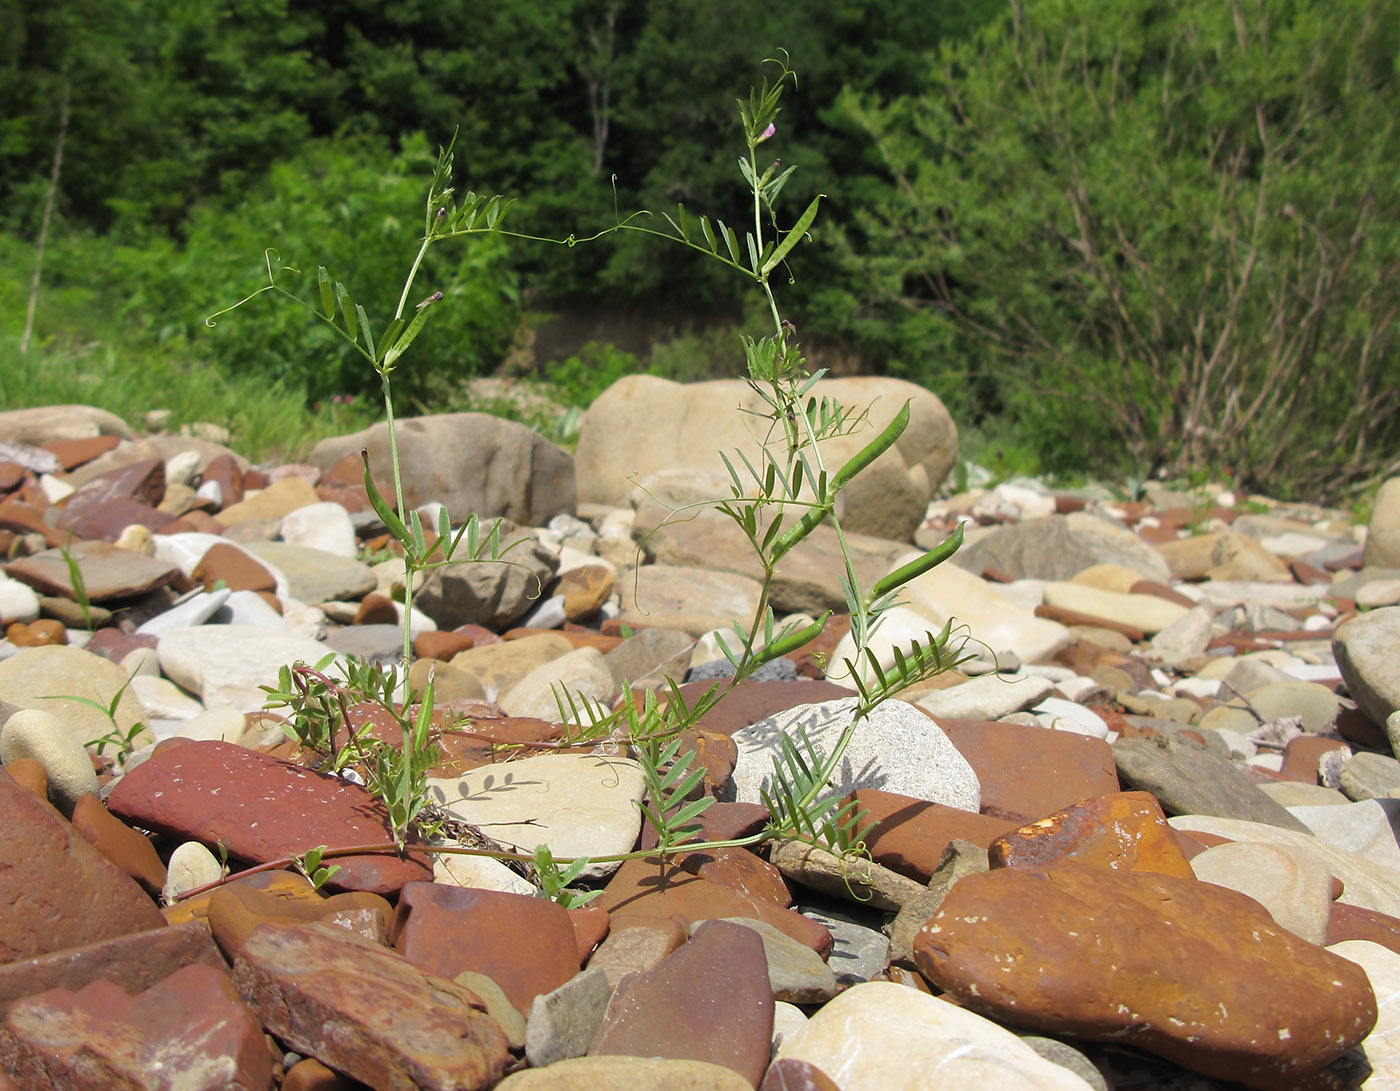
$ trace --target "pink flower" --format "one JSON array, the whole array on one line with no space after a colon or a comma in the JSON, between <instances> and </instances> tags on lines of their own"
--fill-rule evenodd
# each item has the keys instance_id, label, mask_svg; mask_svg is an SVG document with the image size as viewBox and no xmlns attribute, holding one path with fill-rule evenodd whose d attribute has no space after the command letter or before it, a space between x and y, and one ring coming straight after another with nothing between
<instances>
[{"instance_id":1,"label":"pink flower","mask_svg":"<svg viewBox=\"0 0 1400 1091\"><path fill-rule=\"evenodd\" d=\"M771 121L755 143L762 143L776 134L776 126Z\"/></svg>"}]
</instances>

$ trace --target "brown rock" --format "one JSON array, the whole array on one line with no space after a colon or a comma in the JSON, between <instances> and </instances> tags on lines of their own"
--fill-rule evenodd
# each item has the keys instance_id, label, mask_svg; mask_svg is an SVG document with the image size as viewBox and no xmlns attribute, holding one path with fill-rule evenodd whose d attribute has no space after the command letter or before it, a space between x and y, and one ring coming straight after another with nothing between
<instances>
[{"instance_id":1,"label":"brown rock","mask_svg":"<svg viewBox=\"0 0 1400 1091\"><path fill-rule=\"evenodd\" d=\"M858 789L853 796L854 802L868 813L867 821L874 824L863 836L873 860L879 865L926 885L939 866L945 850L954 839L961 839L987 849L994 839L1015 829L1015 822L875 789Z\"/></svg>"},{"instance_id":2,"label":"brown rock","mask_svg":"<svg viewBox=\"0 0 1400 1091\"><path fill-rule=\"evenodd\" d=\"M7 764L3 767L19 786L31 792L39 799L47 802L48 777L43 765L35 758L22 758Z\"/></svg>"},{"instance_id":3,"label":"brown rock","mask_svg":"<svg viewBox=\"0 0 1400 1091\"><path fill-rule=\"evenodd\" d=\"M222 842L233 859L250 863L264 863L295 855L322 844L337 848L392 842L386 814L380 802L362 787L226 742L198 741L155 752L148 760L124 775L106 799L110 810L125 821L178 840L198 840L209 846ZM328 884L332 889L392 894L407 883L431 878L431 864L423 854L409 851L404 857L387 850L382 853L336 857L333 862L341 867Z\"/></svg>"},{"instance_id":4,"label":"brown rock","mask_svg":"<svg viewBox=\"0 0 1400 1091\"><path fill-rule=\"evenodd\" d=\"M372 1087L429 1091L480 1091L499 1082L509 1057L507 1038L476 996L465 988L423 972L392 951L369 944L334 926L269 923L258 928L241 947L234 969L234 983L271 1032L299 1053L314 1056L333 1068Z\"/></svg>"},{"instance_id":5,"label":"brown rock","mask_svg":"<svg viewBox=\"0 0 1400 1091\"><path fill-rule=\"evenodd\" d=\"M854 691L825 681L802 680L795 682L781 682L743 683L730 692L723 702L705 716L702 725L706 730L728 735L781 711L801 705L842 699L855 696ZM690 683L681 687L682 695L689 704L701 695L714 683L706 681Z\"/></svg>"},{"instance_id":6,"label":"brown rock","mask_svg":"<svg viewBox=\"0 0 1400 1091\"><path fill-rule=\"evenodd\" d=\"M281 899L301 900L314 895L309 879L291 870L274 870L244 873L225 880L224 886L247 886ZM209 905L220 886L203 893L181 899L166 907L162 911L168 923L173 926L198 921L208 929Z\"/></svg>"},{"instance_id":7,"label":"brown rock","mask_svg":"<svg viewBox=\"0 0 1400 1091\"><path fill-rule=\"evenodd\" d=\"M226 503L219 513L219 521L229 528L249 520L279 520L296 510L320 502L313 486L302 477L288 476L270 484L256 495L232 504Z\"/></svg>"},{"instance_id":8,"label":"brown rock","mask_svg":"<svg viewBox=\"0 0 1400 1091\"><path fill-rule=\"evenodd\" d=\"M809 1062L795 1058L782 1058L775 1061L769 1068L758 1091L840 1091L837 1085L820 1069Z\"/></svg>"},{"instance_id":9,"label":"brown rock","mask_svg":"<svg viewBox=\"0 0 1400 1091\"><path fill-rule=\"evenodd\" d=\"M244 498L244 477L235 458L229 454L222 454L212 459L200 475L200 484L212 481L219 483L222 496L222 506L226 507L237 503Z\"/></svg>"},{"instance_id":10,"label":"brown rock","mask_svg":"<svg viewBox=\"0 0 1400 1091\"><path fill-rule=\"evenodd\" d=\"M574 928L579 965L584 965L591 954L609 932L611 920L610 916L605 910L593 905L584 905L566 909Z\"/></svg>"},{"instance_id":11,"label":"brown rock","mask_svg":"<svg viewBox=\"0 0 1400 1091\"><path fill-rule=\"evenodd\" d=\"M181 925L134 933L101 942L54 952L37 958L19 960L0 966L0 1013L17 1000L53 989L76 991L98 980L114 981L129 991L142 991L153 986L185 966L199 964L226 971L227 966L203 923L187 922Z\"/></svg>"},{"instance_id":12,"label":"brown rock","mask_svg":"<svg viewBox=\"0 0 1400 1091\"><path fill-rule=\"evenodd\" d=\"M58 989L27 998L11 1006L0 1029L0 1063L26 1087L62 1087L82 1091L171 1087L171 1076L178 1074L180 1089L219 1091L232 1087L257 1091L273 1087L273 1062L258 1021L239 998L225 972L202 964L183 968L135 997L113 982L97 981L75 992Z\"/></svg>"},{"instance_id":13,"label":"brown rock","mask_svg":"<svg viewBox=\"0 0 1400 1091\"><path fill-rule=\"evenodd\" d=\"M196 508L186 513L167 525L162 532L168 535L190 531L222 536L226 528L223 523L203 510Z\"/></svg>"},{"instance_id":14,"label":"brown rock","mask_svg":"<svg viewBox=\"0 0 1400 1091\"><path fill-rule=\"evenodd\" d=\"M732 1068L756 1088L762 1078L770 1056L774 1009L762 939L752 930L721 920L709 920L696 929L690 941L660 963L655 969L625 979L615 992L590 1055L653 1056L704 1061Z\"/></svg>"},{"instance_id":15,"label":"brown rock","mask_svg":"<svg viewBox=\"0 0 1400 1091\"><path fill-rule=\"evenodd\" d=\"M43 517L43 509L17 499L9 498L0 503L0 528L19 534L40 534L48 546L55 547L63 545L69 541L71 535L63 534L46 522Z\"/></svg>"},{"instance_id":16,"label":"brown rock","mask_svg":"<svg viewBox=\"0 0 1400 1091\"><path fill-rule=\"evenodd\" d=\"M387 945L393 918L393 907L379 895L356 891L326 897L306 885L298 888L294 894L288 891L269 892L248 884L234 882L218 888L210 893L207 916L210 933L230 962L255 928L270 921L285 923L306 923L323 922L341 927L371 943Z\"/></svg>"},{"instance_id":17,"label":"brown rock","mask_svg":"<svg viewBox=\"0 0 1400 1091\"><path fill-rule=\"evenodd\" d=\"M85 503L79 507L66 508L56 521L59 528L72 533L75 537L93 541L115 542L127 527L134 525L145 526L153 532L163 532L175 519L176 515L131 499L112 499Z\"/></svg>"},{"instance_id":18,"label":"brown rock","mask_svg":"<svg viewBox=\"0 0 1400 1091\"><path fill-rule=\"evenodd\" d=\"M1400 954L1400 919L1380 912L1362 907L1334 901L1330 910L1325 941L1326 947L1347 940L1364 940L1382 945Z\"/></svg>"},{"instance_id":19,"label":"brown rock","mask_svg":"<svg viewBox=\"0 0 1400 1091\"><path fill-rule=\"evenodd\" d=\"M1112 750L1103 739L1019 724L939 718L939 727L976 772L981 786L981 812L1018 821L1035 820L1080 801L1120 790Z\"/></svg>"},{"instance_id":20,"label":"brown rock","mask_svg":"<svg viewBox=\"0 0 1400 1091\"><path fill-rule=\"evenodd\" d=\"M13 961L162 926L164 921L152 900L128 877L100 853L52 808L0 769L0 815L4 815L0 855L0 963Z\"/></svg>"},{"instance_id":21,"label":"brown rock","mask_svg":"<svg viewBox=\"0 0 1400 1091\"><path fill-rule=\"evenodd\" d=\"M1319 758L1329 750L1345 748L1346 744L1340 740L1317 735L1303 734L1291 739L1285 747L1280 773L1284 778L1317 785Z\"/></svg>"},{"instance_id":22,"label":"brown rock","mask_svg":"<svg viewBox=\"0 0 1400 1091\"><path fill-rule=\"evenodd\" d=\"M106 627L95 630L84 649L119 664L129 654L138 648L155 648L158 642L156 637L143 634L128 634L115 627Z\"/></svg>"},{"instance_id":23,"label":"brown rock","mask_svg":"<svg viewBox=\"0 0 1400 1091\"><path fill-rule=\"evenodd\" d=\"M363 598L352 620L352 624L359 625L385 624L390 625L398 625L399 617L392 599L372 591Z\"/></svg>"},{"instance_id":24,"label":"brown rock","mask_svg":"<svg viewBox=\"0 0 1400 1091\"><path fill-rule=\"evenodd\" d=\"M914 941L919 971L966 1007L1026 1029L1135 1046L1201 1073L1267 1091L1297 1086L1365 1038L1376 1022L1376 999L1361 967L1287 933L1255 900L1224 888L1171 876L1068 865L1045 872L1003 868L961 879Z\"/></svg>"},{"instance_id":25,"label":"brown rock","mask_svg":"<svg viewBox=\"0 0 1400 1091\"><path fill-rule=\"evenodd\" d=\"M663 877L655 857L625 861L594 903L611 913L615 927L627 916L674 917L688 925L706 920L733 917L757 917L826 957L831 952L832 940L829 930L810 919L766 899L752 899L717 883L670 866Z\"/></svg>"},{"instance_id":26,"label":"brown rock","mask_svg":"<svg viewBox=\"0 0 1400 1091\"><path fill-rule=\"evenodd\" d=\"M614 578L611 571L603 565L583 565L566 571L559 576L554 593L564 595L565 617L572 622L579 622L594 615L611 596L614 586Z\"/></svg>"},{"instance_id":27,"label":"brown rock","mask_svg":"<svg viewBox=\"0 0 1400 1091\"><path fill-rule=\"evenodd\" d=\"M535 997L552 991L577 974L580 967L577 939L568 912L549 900L492 890L448 886L425 882L408 884L401 893L394 928L394 947L410 961L427 972L450 979L465 971L481 972L496 981L517 1011L528 1012Z\"/></svg>"},{"instance_id":28,"label":"brown rock","mask_svg":"<svg viewBox=\"0 0 1400 1091\"><path fill-rule=\"evenodd\" d=\"M69 471L95 459L118 445L121 438L112 434L78 439L62 440L51 440L40 445L42 449L47 450L58 459L64 471Z\"/></svg>"},{"instance_id":29,"label":"brown rock","mask_svg":"<svg viewBox=\"0 0 1400 1091\"><path fill-rule=\"evenodd\" d=\"M192 580L210 590L220 580L231 590L248 590L256 592L276 592L276 579L266 567L244 550L232 544L216 543L207 550L192 573Z\"/></svg>"},{"instance_id":30,"label":"brown rock","mask_svg":"<svg viewBox=\"0 0 1400 1091\"><path fill-rule=\"evenodd\" d=\"M136 831L111 814L97 796L89 793L80 796L74 807L71 819L73 827L124 873L136 880L149 895L158 899L165 885L167 870L149 839Z\"/></svg>"},{"instance_id":31,"label":"brown rock","mask_svg":"<svg viewBox=\"0 0 1400 1091\"><path fill-rule=\"evenodd\" d=\"M420 659L433 659L441 661L448 661L455 655L474 646L474 639L469 635L455 632L434 630L421 633L415 638L413 647L415 656Z\"/></svg>"},{"instance_id":32,"label":"brown rock","mask_svg":"<svg viewBox=\"0 0 1400 1091\"><path fill-rule=\"evenodd\" d=\"M288 1069L282 1080L281 1091L355 1091L355 1082L337 1073L314 1058L303 1058Z\"/></svg>"},{"instance_id":33,"label":"brown rock","mask_svg":"<svg viewBox=\"0 0 1400 1091\"><path fill-rule=\"evenodd\" d=\"M92 602L104 602L112 599L134 597L171 583L179 571L177 566L116 547L108 542L73 542L70 554L77 563L88 599ZM53 595L76 600L67 564L59 549L51 549L10 563L3 567L8 575L30 585L44 595Z\"/></svg>"},{"instance_id":34,"label":"brown rock","mask_svg":"<svg viewBox=\"0 0 1400 1091\"><path fill-rule=\"evenodd\" d=\"M1012 867L1041 870L1069 862L1110 869L1167 874L1190 880L1195 877L1156 798L1145 792L1125 792L1086 800L997 838L989 847L990 867Z\"/></svg>"},{"instance_id":35,"label":"brown rock","mask_svg":"<svg viewBox=\"0 0 1400 1091\"><path fill-rule=\"evenodd\" d=\"M1043 603L1035 607L1035 616L1058 622L1070 626L1091 626L1119 633L1132 642L1137 643L1145 639L1145 633L1142 629L1123 623L1052 604Z\"/></svg>"},{"instance_id":36,"label":"brown rock","mask_svg":"<svg viewBox=\"0 0 1400 1091\"><path fill-rule=\"evenodd\" d=\"M18 647L31 647L51 645L66 645L68 641L66 629L61 622L51 619L41 618L31 623L15 622L6 628L6 640Z\"/></svg>"}]
</instances>

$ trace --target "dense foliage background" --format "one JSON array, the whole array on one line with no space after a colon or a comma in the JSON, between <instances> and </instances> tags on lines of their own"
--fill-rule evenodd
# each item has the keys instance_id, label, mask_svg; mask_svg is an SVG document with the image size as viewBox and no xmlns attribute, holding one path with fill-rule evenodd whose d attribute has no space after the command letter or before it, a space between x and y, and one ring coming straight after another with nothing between
<instances>
[{"instance_id":1,"label":"dense foliage background","mask_svg":"<svg viewBox=\"0 0 1400 1091\"><path fill-rule=\"evenodd\" d=\"M46 5L0 0L0 403L35 397L34 371L145 368L164 385L222 383L246 411L253 387L306 406L372 391L373 378L298 310L263 298L210 331L202 318L265 283L263 248L274 245L312 295L318 263L351 286L373 315L390 310L413 250L432 153L455 133L463 184L518 197L506 225L537 236L590 235L631 209L687 209L743 222L734 100L760 77L760 59L785 47L801 79L766 150L799 167L784 195L794 213L819 192L829 198L784 298L813 357L824 365L906 376L940 393L975 444L1014 453L1015 467L1083 474L1234 470L1248 484L1278 492L1332 497L1400 465L1400 373L1394 319L1400 304L1400 176L1395 169L1400 0L816 0L773 6L718 0L223 0L51 0ZM735 370L738 328L754 319L735 283L676 249L631 234L573 248L492 239L438 249L419 283L448 293L402 374L420 407L452 404L466 376L524 371L555 379L577 401L629 366L690 378ZM30 354L17 354L59 134L63 150Z\"/></svg>"}]
</instances>

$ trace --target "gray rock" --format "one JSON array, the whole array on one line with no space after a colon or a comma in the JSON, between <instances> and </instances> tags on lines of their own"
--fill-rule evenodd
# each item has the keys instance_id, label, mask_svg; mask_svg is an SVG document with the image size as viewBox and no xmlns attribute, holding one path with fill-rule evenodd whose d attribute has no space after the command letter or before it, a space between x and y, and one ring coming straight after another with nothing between
<instances>
[{"instance_id":1,"label":"gray rock","mask_svg":"<svg viewBox=\"0 0 1400 1091\"><path fill-rule=\"evenodd\" d=\"M375 589L376 581L373 570L358 561L321 550L282 542L256 541L247 544L248 552L274 565L287 579L290 596L310 604L333 600L359 599Z\"/></svg>"},{"instance_id":2,"label":"gray rock","mask_svg":"<svg viewBox=\"0 0 1400 1091\"><path fill-rule=\"evenodd\" d=\"M397 665L403 656L403 631L399 626L389 624L349 625L329 634L324 641L328 649L364 660L373 661L385 666Z\"/></svg>"},{"instance_id":3,"label":"gray rock","mask_svg":"<svg viewBox=\"0 0 1400 1091\"><path fill-rule=\"evenodd\" d=\"M1400 657L1394 652L1400 645L1400 606L1383 608L1356 616L1337 628L1333 636L1332 647L1335 660L1351 696L1363 712L1377 725L1384 725L1391 713L1400 708Z\"/></svg>"},{"instance_id":4,"label":"gray rock","mask_svg":"<svg viewBox=\"0 0 1400 1091\"><path fill-rule=\"evenodd\" d=\"M721 452L737 463L733 451L741 448L752 460L757 458L753 416L741 410L761 410L762 402L746 383L736 379L682 385L648 374L622 377L598 397L582 417L576 455L580 500L620 506L628 503L633 480L642 480L655 471L690 467L703 472L724 472ZM858 411L870 407L869 425L821 444L824 459L833 472L878 434L909 400L912 420L896 445L853 481L844 494L842 520L848 530L907 542L921 521L933 492L946 475L956 458L956 428L942 403L927 390L902 380L865 377L824 380L811 389L812 397L833 397Z\"/></svg>"},{"instance_id":5,"label":"gray rock","mask_svg":"<svg viewBox=\"0 0 1400 1091\"><path fill-rule=\"evenodd\" d=\"M818 909L799 904L797 910L809 918L826 927L833 937L833 948L827 962L839 986L847 987L872 979L884 970L888 962L890 940L877 929L858 922L849 915L826 909Z\"/></svg>"},{"instance_id":6,"label":"gray rock","mask_svg":"<svg viewBox=\"0 0 1400 1091\"><path fill-rule=\"evenodd\" d=\"M1150 642L1150 655L1152 659L1171 665L1184 663L1204 655L1212 638L1212 618L1208 611L1200 607L1195 607L1154 635Z\"/></svg>"},{"instance_id":7,"label":"gray rock","mask_svg":"<svg viewBox=\"0 0 1400 1091\"><path fill-rule=\"evenodd\" d=\"M1385 722L1385 732L1393 753L1400 754L1400 709L1389 715Z\"/></svg>"},{"instance_id":8,"label":"gray rock","mask_svg":"<svg viewBox=\"0 0 1400 1091\"><path fill-rule=\"evenodd\" d=\"M1354 801L1400 796L1400 762L1393 757L1372 752L1363 751L1354 755L1342 765L1339 775L1341 790L1350 799Z\"/></svg>"},{"instance_id":9,"label":"gray rock","mask_svg":"<svg viewBox=\"0 0 1400 1091\"><path fill-rule=\"evenodd\" d=\"M770 861L791 881L836 898L888 912L898 912L904 905L920 896L923 888L916 882L861 856L843 857L803 842L788 840L775 843L770 850Z\"/></svg>"},{"instance_id":10,"label":"gray rock","mask_svg":"<svg viewBox=\"0 0 1400 1091\"><path fill-rule=\"evenodd\" d=\"M1400 478L1391 478L1383 483L1375 499L1369 524L1364 557L1365 566L1400 567Z\"/></svg>"},{"instance_id":11,"label":"gray rock","mask_svg":"<svg viewBox=\"0 0 1400 1091\"><path fill-rule=\"evenodd\" d=\"M1192 741L1174 735L1158 740L1120 739L1112 745L1115 762L1124 790L1143 790L1155 795L1167 815L1203 815L1265 823L1298 832L1309 832L1305 825L1259 789L1242 771L1226 758L1213 754Z\"/></svg>"},{"instance_id":12,"label":"gray rock","mask_svg":"<svg viewBox=\"0 0 1400 1091\"><path fill-rule=\"evenodd\" d=\"M1027 520L998 528L958 552L952 560L977 576L990 566L1016 579L1031 578L1066 582L1085 569L1103 563L1115 563L1139 573L1143 579L1165 582L1171 576L1167 564L1158 553L1129 530L1107 520L1083 512Z\"/></svg>"},{"instance_id":13,"label":"gray rock","mask_svg":"<svg viewBox=\"0 0 1400 1091\"><path fill-rule=\"evenodd\" d=\"M859 788L878 788L974 812L980 806L980 786L975 772L929 716L903 702L891 699L878 706L856 729L830 784L835 794L843 796ZM799 728L824 755L829 753L848 724L856 704L855 698L796 706L733 733L739 755L726 797L743 802L761 803L761 789L769 786L773 770L773 758L779 751L779 738L785 734L796 743Z\"/></svg>"},{"instance_id":14,"label":"gray rock","mask_svg":"<svg viewBox=\"0 0 1400 1091\"><path fill-rule=\"evenodd\" d=\"M798 677L796 665L785 656L761 665L748 677L751 682L779 682L796 681ZM727 658L720 658L698 665L686 673L684 680L688 682L707 681L733 677L737 670ZM732 650L735 646L737 640L729 642Z\"/></svg>"},{"instance_id":15,"label":"gray rock","mask_svg":"<svg viewBox=\"0 0 1400 1091\"><path fill-rule=\"evenodd\" d=\"M969 874L976 874L989 871L989 858L987 849L965 840L953 838L944 850L940 861L924 891L902 907L888 928L890 940L889 961L913 964L913 941L923 926L937 911L942 902L957 881Z\"/></svg>"},{"instance_id":16,"label":"gray rock","mask_svg":"<svg viewBox=\"0 0 1400 1091\"><path fill-rule=\"evenodd\" d=\"M539 1068L567 1059L584 1056L601 1027L612 994L604 969L590 967L549 993L536 996L531 1006L525 1030L525 1054L530 1068Z\"/></svg>"},{"instance_id":17,"label":"gray rock","mask_svg":"<svg viewBox=\"0 0 1400 1091\"><path fill-rule=\"evenodd\" d=\"M1022 1034L1020 1039L1044 1059L1069 1070L1079 1077L1094 1091L1111 1091L1106 1078L1085 1054L1065 1043L1055 1039L1033 1034Z\"/></svg>"},{"instance_id":18,"label":"gray rock","mask_svg":"<svg viewBox=\"0 0 1400 1091\"><path fill-rule=\"evenodd\" d=\"M696 637L718 628L728 630L736 620L747 626L758 608L761 587L757 581L735 574L657 564L638 568L634 579L623 581L621 588L621 620L631 625L678 629Z\"/></svg>"},{"instance_id":19,"label":"gray rock","mask_svg":"<svg viewBox=\"0 0 1400 1091\"><path fill-rule=\"evenodd\" d=\"M400 420L396 432L406 501L411 509L432 501L443 503L452 517L462 521L472 512L483 518L502 516L522 525L541 526L557 514L577 511L574 461L567 452L520 423L481 413L450 413ZM346 455L367 448L376 481L390 481L387 426L381 422L359 433L322 440L313 450L308 461L325 471Z\"/></svg>"},{"instance_id":20,"label":"gray rock","mask_svg":"<svg viewBox=\"0 0 1400 1091\"><path fill-rule=\"evenodd\" d=\"M503 561L478 561L452 565L432 571L414 597L414 606L445 630L468 624L477 624L498 631L511 626L537 605L557 567L557 555L533 538L503 526L502 545L519 542L507 551Z\"/></svg>"},{"instance_id":21,"label":"gray rock","mask_svg":"<svg viewBox=\"0 0 1400 1091\"><path fill-rule=\"evenodd\" d=\"M25 709L11 715L0 732L0 762L7 764L25 758L36 759L43 767L48 779L48 797L64 815L70 816L80 795L98 793L98 785L94 768L86 750L57 717L43 710Z\"/></svg>"},{"instance_id":22,"label":"gray rock","mask_svg":"<svg viewBox=\"0 0 1400 1091\"><path fill-rule=\"evenodd\" d=\"M815 951L762 920L747 917L724 919L757 932L763 943L774 1000L794 1004L821 1004L833 998L838 990L837 979L832 969ZM693 922L689 930L692 935L705 922Z\"/></svg>"},{"instance_id":23,"label":"gray rock","mask_svg":"<svg viewBox=\"0 0 1400 1091\"><path fill-rule=\"evenodd\" d=\"M649 628L635 634L604 655L604 660L612 674L619 690L634 684L641 686L658 683L667 676L678 681L687 677L687 671L696 642L694 637L682 631L660 628Z\"/></svg>"}]
</instances>

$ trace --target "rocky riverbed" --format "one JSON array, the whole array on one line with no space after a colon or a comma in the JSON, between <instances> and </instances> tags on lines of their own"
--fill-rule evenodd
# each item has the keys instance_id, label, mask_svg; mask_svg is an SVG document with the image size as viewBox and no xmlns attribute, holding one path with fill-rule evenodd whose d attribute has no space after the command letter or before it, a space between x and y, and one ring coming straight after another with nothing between
<instances>
[{"instance_id":1,"label":"rocky riverbed","mask_svg":"<svg viewBox=\"0 0 1400 1091\"><path fill-rule=\"evenodd\" d=\"M911 431L848 498L843 516L858 578L869 584L965 525L966 545L953 560L917 578L881 630L877 654L955 620L971 659L883 705L861 729L832 788L867 811L866 858L844 862L795 843L681 853L664 875L654 858L592 864L579 883L600 897L569 910L540 896L527 868L430 849L461 844L596 858L651 847L640 767L615 747L571 748L556 692L610 707L668 679L701 688L727 667L713 632L750 615L757 600L756 565L730 522L711 512L668 522L671 509L727 493L714 448L750 443L738 384L670 385L642 376L621 381L585 414L576 456L513 423L465 413L403 422L401 441L410 503L505 520L511 560L437 569L414 592L412 674L469 733L442 732L431 794L455 840L372 852L390 837L384 809L354 781L317 772L263 703L282 666L335 654L393 663L402 651L402 570L363 489L360 449L384 472L382 428L321 444L305 464L256 467L208 437L136 434L109 413L75 406L0 413L0 624L0 1088L771 1089L1323 1089L1400 1087L1400 489L1387 483L1366 526L1340 511L1235 494L1226 488L1058 491L1029 480L951 494L939 488L956 456L956 430L933 395L891 380L840 380L842 400L875 404L874 425L914 397ZM783 561L772 594L780 615L810 619L835 609L821 635L733 692L685 743L703 758L709 839L739 838L764 824L761 790L779 734L800 723L818 741L841 731L853 696L835 536L823 527ZM258 868L319 846L356 847L322 891L288 867Z\"/></svg>"}]
</instances>

